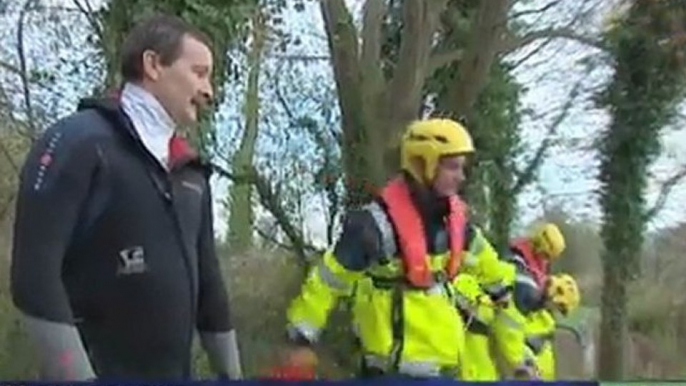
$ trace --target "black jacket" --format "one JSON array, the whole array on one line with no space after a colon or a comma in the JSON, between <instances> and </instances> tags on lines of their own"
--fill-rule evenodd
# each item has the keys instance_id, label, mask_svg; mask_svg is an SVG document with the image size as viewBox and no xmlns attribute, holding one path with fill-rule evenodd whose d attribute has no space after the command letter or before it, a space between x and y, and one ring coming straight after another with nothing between
<instances>
[{"instance_id":1,"label":"black jacket","mask_svg":"<svg viewBox=\"0 0 686 386\"><path fill-rule=\"evenodd\" d=\"M168 173L145 148L116 100L94 101L82 101L78 112L54 125L34 145L23 168L17 206L11 279L14 302L21 311L35 318L77 326L99 378L180 379L190 376L191 348L194 329L210 332L230 331L228 302L214 246L208 167L189 150L177 155Z\"/></svg>"}]
</instances>

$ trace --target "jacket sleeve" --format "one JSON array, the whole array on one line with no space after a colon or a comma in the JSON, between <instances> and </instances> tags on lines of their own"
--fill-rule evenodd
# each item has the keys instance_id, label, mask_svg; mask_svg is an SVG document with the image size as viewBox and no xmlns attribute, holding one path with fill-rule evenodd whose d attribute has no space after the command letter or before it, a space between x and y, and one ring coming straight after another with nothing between
<instances>
[{"instance_id":1,"label":"jacket sleeve","mask_svg":"<svg viewBox=\"0 0 686 386\"><path fill-rule=\"evenodd\" d=\"M479 228L469 225L467 233L467 244L468 250L465 258L463 262L463 272L473 275L477 280L485 292L495 300L497 300L511 292L515 278L515 273L514 266L502 261L495 249Z\"/></svg>"},{"instance_id":2,"label":"jacket sleeve","mask_svg":"<svg viewBox=\"0 0 686 386\"><path fill-rule=\"evenodd\" d=\"M316 265L311 268L298 296L293 300L287 312L288 326L288 334L291 340L298 343L309 344L316 342L322 330L327 322L328 316L340 297L351 295L355 284L363 275L365 269L382 256L381 249L381 237L378 229L371 215L365 211L353 211L347 215L344 221L342 233L334 248L326 252Z\"/></svg>"},{"instance_id":3,"label":"jacket sleeve","mask_svg":"<svg viewBox=\"0 0 686 386\"><path fill-rule=\"evenodd\" d=\"M242 379L242 372L236 334L232 324L228 297L216 251L214 233L210 186L208 180L203 198L202 227L198 240L199 272L199 294L197 328L199 332L201 343L207 354L213 370L219 375L233 379Z\"/></svg>"},{"instance_id":4,"label":"jacket sleeve","mask_svg":"<svg viewBox=\"0 0 686 386\"><path fill-rule=\"evenodd\" d=\"M522 257L517 254L511 254L510 259L516 267L516 278L514 288L514 300L516 306L522 314L526 316L532 313L543 308L543 298L541 294L542 290L535 281L525 265Z\"/></svg>"},{"instance_id":5,"label":"jacket sleeve","mask_svg":"<svg viewBox=\"0 0 686 386\"><path fill-rule=\"evenodd\" d=\"M513 268L513 296L506 306L498 309L493 325L493 334L495 346L509 368L515 371L530 371L534 363L534 355L526 344L527 317L538 301L538 288L528 272L521 256L514 254L503 254L502 262Z\"/></svg>"},{"instance_id":6,"label":"jacket sleeve","mask_svg":"<svg viewBox=\"0 0 686 386\"><path fill-rule=\"evenodd\" d=\"M97 145L85 132L84 125L73 118L68 118L51 127L33 146L22 169L16 207L10 284L13 302L23 315L28 332L38 346L43 378L61 380L80 380L93 378L94 374L75 326L69 299L61 277L65 255L79 222L79 216L86 200L99 163Z\"/></svg>"},{"instance_id":7,"label":"jacket sleeve","mask_svg":"<svg viewBox=\"0 0 686 386\"><path fill-rule=\"evenodd\" d=\"M476 322L484 326L490 325L493 321L495 305L493 301L506 289L505 280L497 264L498 256L495 250L479 229L470 224L466 229L466 253L461 272L452 283L457 295L456 299L458 308L467 319L465 323Z\"/></svg>"},{"instance_id":8,"label":"jacket sleeve","mask_svg":"<svg viewBox=\"0 0 686 386\"><path fill-rule=\"evenodd\" d=\"M464 263L466 273L474 276L484 297L493 303L480 302L480 307L476 309L475 317L489 316L484 321L491 329L498 350L509 366L516 368L524 366L529 357L526 351L525 340L526 319L515 306L511 296L516 280L516 266L508 261L504 261L479 228L472 227L467 238L469 251Z\"/></svg>"},{"instance_id":9,"label":"jacket sleeve","mask_svg":"<svg viewBox=\"0 0 686 386\"><path fill-rule=\"evenodd\" d=\"M518 310L513 301L510 301L503 307L497 309L492 327L495 346L502 358L510 369L516 371L526 370L533 365L533 354L526 345L526 329L527 321L525 316Z\"/></svg>"},{"instance_id":10,"label":"jacket sleeve","mask_svg":"<svg viewBox=\"0 0 686 386\"><path fill-rule=\"evenodd\" d=\"M491 299L480 286L476 277L466 273L460 273L455 279L453 283L455 290L457 307L466 320L464 321L468 328L470 323L478 323L484 326L488 326L492 323L494 316L494 305Z\"/></svg>"}]
</instances>

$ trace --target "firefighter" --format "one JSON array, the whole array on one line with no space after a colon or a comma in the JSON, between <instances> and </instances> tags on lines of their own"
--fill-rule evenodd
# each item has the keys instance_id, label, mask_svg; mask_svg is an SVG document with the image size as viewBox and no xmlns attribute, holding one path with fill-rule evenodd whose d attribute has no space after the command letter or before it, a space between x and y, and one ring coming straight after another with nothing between
<instances>
[{"instance_id":1,"label":"firefighter","mask_svg":"<svg viewBox=\"0 0 686 386\"><path fill-rule=\"evenodd\" d=\"M361 377L388 375L414 377L464 377L464 323L456 307L455 288L460 268L467 257L474 256L480 261L498 260L497 253L477 228L468 222L466 206L457 194L465 179L465 166L474 149L470 135L462 125L447 119L426 119L411 123L401 139L401 172L381 189L373 200L361 208L348 212L337 244L325 253L320 261L310 272L299 293L288 308L288 335L294 356L311 349L325 326L330 312L340 298L351 296L355 283L364 283L355 293L354 317L362 355Z\"/></svg>"},{"instance_id":2,"label":"firefighter","mask_svg":"<svg viewBox=\"0 0 686 386\"><path fill-rule=\"evenodd\" d=\"M577 308L580 302L580 295L577 283L572 276L565 274L551 275L546 283L544 295L539 308L532 311L527 315L527 323L525 343L535 356L535 363L540 379L548 381L555 379L554 336L556 325L555 313L558 312L564 316L566 316Z\"/></svg>"},{"instance_id":3,"label":"firefighter","mask_svg":"<svg viewBox=\"0 0 686 386\"><path fill-rule=\"evenodd\" d=\"M527 286L529 291L534 292L539 292L541 291L549 273L550 264L561 256L566 247L566 242L564 237L559 228L554 223L544 223L536 228L532 236L514 239L510 244L510 260L520 268L520 272L517 277L517 281Z\"/></svg>"},{"instance_id":4,"label":"firefighter","mask_svg":"<svg viewBox=\"0 0 686 386\"><path fill-rule=\"evenodd\" d=\"M506 365L508 371L512 371L517 378L535 378L540 376L538 363L539 351L527 343L527 338L533 325L535 330L546 325L551 320L545 313L550 263L560 257L566 246L565 239L558 227L552 223L543 223L535 229L532 235L528 237L517 238L511 241L509 254L505 255L504 259L515 265L517 271L514 292L514 301L512 305L500 313L504 317L496 322L494 337L496 346ZM525 328L512 328L510 324L502 322L516 320L518 325L524 324Z\"/></svg>"}]
</instances>

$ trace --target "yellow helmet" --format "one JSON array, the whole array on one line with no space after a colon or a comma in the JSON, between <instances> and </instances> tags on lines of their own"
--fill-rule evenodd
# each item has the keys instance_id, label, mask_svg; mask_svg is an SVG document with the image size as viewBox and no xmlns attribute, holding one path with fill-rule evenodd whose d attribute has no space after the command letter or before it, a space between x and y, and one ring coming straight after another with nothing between
<instances>
[{"instance_id":1,"label":"yellow helmet","mask_svg":"<svg viewBox=\"0 0 686 386\"><path fill-rule=\"evenodd\" d=\"M580 302L580 294L577 283L572 276L565 274L561 274L557 275L549 276L549 282L547 290L548 299L565 315L571 312L577 308Z\"/></svg>"},{"instance_id":2,"label":"yellow helmet","mask_svg":"<svg viewBox=\"0 0 686 386\"><path fill-rule=\"evenodd\" d=\"M555 259L559 257L566 248L566 243L563 235L558 226L552 223L545 223L536 229L531 239L534 248L537 252L542 254L549 259Z\"/></svg>"},{"instance_id":3,"label":"yellow helmet","mask_svg":"<svg viewBox=\"0 0 686 386\"><path fill-rule=\"evenodd\" d=\"M431 118L433 119L419 120L415 121L410 124L403 136L401 146L401 167L412 175L418 182L430 183L434 179L438 162L442 156L473 153L474 149L472 138L468 132L461 124L449 119ZM424 165L424 170L417 170L412 161L417 158L423 159Z\"/></svg>"}]
</instances>

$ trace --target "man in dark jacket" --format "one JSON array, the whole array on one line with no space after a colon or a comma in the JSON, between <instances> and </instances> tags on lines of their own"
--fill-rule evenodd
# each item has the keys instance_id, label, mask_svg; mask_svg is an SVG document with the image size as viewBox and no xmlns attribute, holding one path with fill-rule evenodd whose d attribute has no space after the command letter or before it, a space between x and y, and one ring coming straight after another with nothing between
<instances>
[{"instance_id":1,"label":"man in dark jacket","mask_svg":"<svg viewBox=\"0 0 686 386\"><path fill-rule=\"evenodd\" d=\"M122 77L125 83L120 93L110 99L82 101L76 113L57 122L34 145L23 168L17 206L11 274L11 286L14 302L24 317L28 331L37 344L41 361L41 377L48 380L129 379L182 380L191 377L191 350L195 329L218 375L234 379L241 378L235 334L230 321L227 296L215 250L208 167L177 133L179 127L196 123L198 110L211 101L212 54L205 36L175 17L157 16L136 25L122 47Z\"/></svg>"}]
</instances>

